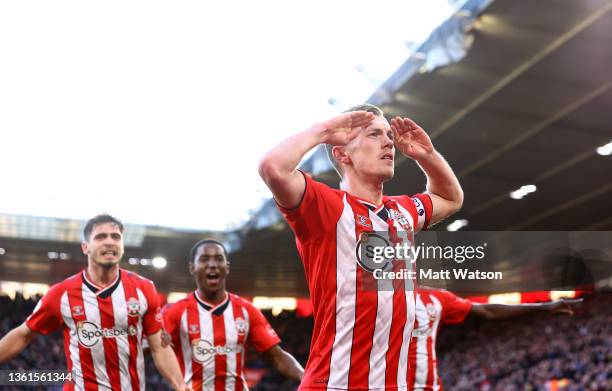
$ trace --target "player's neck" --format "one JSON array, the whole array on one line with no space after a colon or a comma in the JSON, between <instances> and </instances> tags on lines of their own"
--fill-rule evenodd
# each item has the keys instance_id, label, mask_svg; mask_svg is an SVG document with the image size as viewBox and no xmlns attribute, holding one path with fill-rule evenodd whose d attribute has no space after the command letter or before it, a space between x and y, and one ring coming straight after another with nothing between
<instances>
[{"instance_id":1,"label":"player's neck","mask_svg":"<svg viewBox=\"0 0 612 391\"><path fill-rule=\"evenodd\" d=\"M202 289L198 288L198 293L199 297L207 303L213 305L219 304L225 300L227 296L227 292L223 289L218 290L214 291L205 291Z\"/></svg>"},{"instance_id":2,"label":"player's neck","mask_svg":"<svg viewBox=\"0 0 612 391\"><path fill-rule=\"evenodd\" d=\"M357 197L370 202L376 205L380 205L382 203L383 195L383 182L378 180L369 180L351 175L347 175L342 181L340 185L341 189Z\"/></svg>"},{"instance_id":3,"label":"player's neck","mask_svg":"<svg viewBox=\"0 0 612 391\"><path fill-rule=\"evenodd\" d=\"M119 271L119 265L113 265L110 267L105 267L98 265L93 262L89 262L86 272L87 272L87 277L97 286L101 288L105 288L114 282L116 278Z\"/></svg>"}]
</instances>

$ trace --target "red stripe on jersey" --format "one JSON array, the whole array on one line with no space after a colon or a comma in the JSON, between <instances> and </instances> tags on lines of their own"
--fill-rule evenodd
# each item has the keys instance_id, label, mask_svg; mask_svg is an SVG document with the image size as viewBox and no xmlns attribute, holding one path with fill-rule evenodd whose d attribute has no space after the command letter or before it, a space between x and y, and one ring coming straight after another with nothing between
<instances>
[{"instance_id":1,"label":"red stripe on jersey","mask_svg":"<svg viewBox=\"0 0 612 391\"><path fill-rule=\"evenodd\" d=\"M397 387L398 371L400 351L403 344L403 334L408 315L407 308L404 280L396 278L393 282L394 291L393 298L393 305L392 320L389 337L388 348L386 359L385 387ZM400 262L396 262L393 267L394 272L400 271L405 268L405 263Z\"/></svg>"},{"instance_id":2,"label":"red stripe on jersey","mask_svg":"<svg viewBox=\"0 0 612 391\"><path fill-rule=\"evenodd\" d=\"M129 353L129 371L132 389L133 391L140 390L140 381L137 366L138 342L138 335L128 335ZM138 298L136 289L133 284L127 283L127 277L123 282L123 286L126 303L133 298ZM128 316L128 326L138 327L138 317L134 317Z\"/></svg>"},{"instance_id":3,"label":"red stripe on jersey","mask_svg":"<svg viewBox=\"0 0 612 391\"><path fill-rule=\"evenodd\" d=\"M117 342L116 338L102 338L104 348L105 356L106 369L112 389L121 389L119 362L119 356ZM100 315L101 327L104 329L113 329L115 325L112 299L112 295L104 299L98 296L97 299Z\"/></svg>"},{"instance_id":4,"label":"red stripe on jersey","mask_svg":"<svg viewBox=\"0 0 612 391\"><path fill-rule=\"evenodd\" d=\"M194 340L199 339L201 334L200 325L200 319L198 309L198 303L194 301L194 305L187 305L187 321L188 333L190 344L190 350L193 346ZM193 354L191 355L192 365L192 390L197 391L202 390L203 384L203 365L196 361ZM197 325L197 332L190 332L189 327L190 329L191 325Z\"/></svg>"},{"instance_id":5,"label":"red stripe on jersey","mask_svg":"<svg viewBox=\"0 0 612 391\"><path fill-rule=\"evenodd\" d=\"M244 354L247 353L243 350L236 354L236 374L235 391L242 391L246 388L244 382L243 366ZM235 320L237 317L244 318L243 308L239 306L233 295L230 295L230 302L232 306ZM238 346L244 346L245 342L245 334L238 333Z\"/></svg>"},{"instance_id":6,"label":"red stripe on jersey","mask_svg":"<svg viewBox=\"0 0 612 391\"><path fill-rule=\"evenodd\" d=\"M348 379L348 387L358 389L369 389L369 373L370 369L369 365L377 314L378 299L377 290L377 283L372 274L367 272L358 265L356 272L355 325L354 325L349 374ZM352 209L355 216L355 221L358 221L358 215L369 216L369 209L354 197L347 194L347 199ZM358 239L362 232L369 231L366 227L360 224L355 224L355 234Z\"/></svg>"},{"instance_id":7,"label":"red stripe on jersey","mask_svg":"<svg viewBox=\"0 0 612 391\"><path fill-rule=\"evenodd\" d=\"M214 358L215 360L215 391L225 391L225 386L227 375L227 354L216 354ZM226 342L224 314L216 315L211 313L214 338L214 346L225 346Z\"/></svg>"},{"instance_id":8,"label":"red stripe on jersey","mask_svg":"<svg viewBox=\"0 0 612 391\"><path fill-rule=\"evenodd\" d=\"M93 391L97 391L98 388L96 375L94 371L94 365L92 355L90 349L87 348L78 343L79 353L79 358L83 375L84 385L86 391L92 390ZM75 308L85 309L82 293L82 289L88 289L87 287L83 288L83 285L79 285L77 289L74 290L74 294L68 294L68 298L72 317L74 322L77 327L77 333L79 328L78 326L79 322L87 321L85 311L81 310L79 313L75 313Z\"/></svg>"}]
</instances>

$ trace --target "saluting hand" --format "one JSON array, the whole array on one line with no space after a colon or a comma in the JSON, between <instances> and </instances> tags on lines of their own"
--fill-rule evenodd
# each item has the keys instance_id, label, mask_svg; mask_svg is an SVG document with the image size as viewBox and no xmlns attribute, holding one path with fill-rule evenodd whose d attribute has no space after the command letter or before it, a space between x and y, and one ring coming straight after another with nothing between
<instances>
[{"instance_id":1,"label":"saluting hand","mask_svg":"<svg viewBox=\"0 0 612 391\"><path fill-rule=\"evenodd\" d=\"M344 146L354 139L362 128L367 127L374 119L374 114L366 111L355 111L340 114L320 124L325 128L325 136L324 143L336 146Z\"/></svg>"},{"instance_id":2,"label":"saluting hand","mask_svg":"<svg viewBox=\"0 0 612 391\"><path fill-rule=\"evenodd\" d=\"M418 161L425 158L434 151L434 148L430 138L424 130L412 120L408 118L395 117L391 121L391 128L393 132L395 145L402 153L413 160Z\"/></svg>"}]
</instances>

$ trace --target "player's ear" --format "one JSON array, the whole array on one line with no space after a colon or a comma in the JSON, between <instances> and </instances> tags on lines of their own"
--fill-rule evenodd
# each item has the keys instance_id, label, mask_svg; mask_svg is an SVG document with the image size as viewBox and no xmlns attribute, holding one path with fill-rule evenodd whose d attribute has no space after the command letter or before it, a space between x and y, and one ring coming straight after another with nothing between
<instances>
[{"instance_id":1,"label":"player's ear","mask_svg":"<svg viewBox=\"0 0 612 391\"><path fill-rule=\"evenodd\" d=\"M332 147L332 154L337 161L342 163L347 165L350 159L347 152L345 148L341 146L336 146Z\"/></svg>"},{"instance_id":2,"label":"player's ear","mask_svg":"<svg viewBox=\"0 0 612 391\"><path fill-rule=\"evenodd\" d=\"M195 270L195 266L193 262L189 262L189 271L191 275L194 275Z\"/></svg>"},{"instance_id":3,"label":"player's ear","mask_svg":"<svg viewBox=\"0 0 612 391\"><path fill-rule=\"evenodd\" d=\"M84 241L81 243L81 247L83 254L87 255L89 247L88 242Z\"/></svg>"},{"instance_id":4,"label":"player's ear","mask_svg":"<svg viewBox=\"0 0 612 391\"><path fill-rule=\"evenodd\" d=\"M228 260L226 263L226 273L227 275L230 274L230 263Z\"/></svg>"}]
</instances>

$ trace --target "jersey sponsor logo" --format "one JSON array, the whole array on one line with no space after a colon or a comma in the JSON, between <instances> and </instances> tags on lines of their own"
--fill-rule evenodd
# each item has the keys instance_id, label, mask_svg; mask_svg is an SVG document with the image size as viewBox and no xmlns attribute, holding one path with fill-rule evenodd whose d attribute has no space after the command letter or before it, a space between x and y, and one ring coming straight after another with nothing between
<instances>
[{"instance_id":1,"label":"jersey sponsor logo","mask_svg":"<svg viewBox=\"0 0 612 391\"><path fill-rule=\"evenodd\" d=\"M210 342L204 339L194 339L192 342L192 352L194 360L199 363L204 364L208 363L214 359L215 355L226 355L233 354L242 353L243 349L242 345L233 345L215 346Z\"/></svg>"},{"instance_id":2,"label":"jersey sponsor logo","mask_svg":"<svg viewBox=\"0 0 612 391\"><path fill-rule=\"evenodd\" d=\"M130 316L135 317L140 315L140 303L137 299L132 297L133 298L129 298L126 304L127 304L127 308L128 316Z\"/></svg>"},{"instance_id":3,"label":"jersey sponsor logo","mask_svg":"<svg viewBox=\"0 0 612 391\"><path fill-rule=\"evenodd\" d=\"M245 335L245 334L247 330L247 324L245 320L241 318L236 318L235 323L236 328L238 335Z\"/></svg>"},{"instance_id":4,"label":"jersey sponsor logo","mask_svg":"<svg viewBox=\"0 0 612 391\"><path fill-rule=\"evenodd\" d=\"M137 335L137 328L131 324L128 328L123 329L113 328L102 328L90 321L81 321L77 323L77 335L79 343L83 346L89 348L94 346L103 338L114 338L124 336L133 336Z\"/></svg>"},{"instance_id":5,"label":"jersey sponsor logo","mask_svg":"<svg viewBox=\"0 0 612 391\"><path fill-rule=\"evenodd\" d=\"M384 271L392 268L391 260L385 259L380 262L374 259L374 247L391 247L391 243L383 236L377 233L371 232L362 232L356 246L356 258L357 262L361 268L370 273L373 273L374 271L379 269Z\"/></svg>"},{"instance_id":6,"label":"jersey sponsor logo","mask_svg":"<svg viewBox=\"0 0 612 391\"><path fill-rule=\"evenodd\" d=\"M414 329L412 335L412 336L416 338L423 337L429 337L431 334L431 329L428 324L426 324Z\"/></svg>"},{"instance_id":7,"label":"jersey sponsor logo","mask_svg":"<svg viewBox=\"0 0 612 391\"><path fill-rule=\"evenodd\" d=\"M76 316L80 316L84 315L83 307L79 305L77 305L72 307L73 315Z\"/></svg>"}]
</instances>

